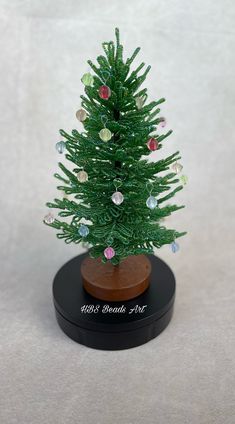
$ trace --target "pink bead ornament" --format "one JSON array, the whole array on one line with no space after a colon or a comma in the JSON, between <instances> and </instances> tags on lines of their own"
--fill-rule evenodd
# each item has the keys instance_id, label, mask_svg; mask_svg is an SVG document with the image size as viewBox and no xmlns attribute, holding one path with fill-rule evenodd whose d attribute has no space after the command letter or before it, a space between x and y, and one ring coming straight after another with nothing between
<instances>
[{"instance_id":1,"label":"pink bead ornament","mask_svg":"<svg viewBox=\"0 0 235 424\"><path fill-rule=\"evenodd\" d=\"M160 127L164 128L166 125L166 120L163 116L163 118L161 118L160 124L159 122Z\"/></svg>"},{"instance_id":2,"label":"pink bead ornament","mask_svg":"<svg viewBox=\"0 0 235 424\"><path fill-rule=\"evenodd\" d=\"M150 138L147 143L146 142L148 148L150 151L154 151L157 150L158 146L158 141L154 138Z\"/></svg>"},{"instance_id":3,"label":"pink bead ornament","mask_svg":"<svg viewBox=\"0 0 235 424\"><path fill-rule=\"evenodd\" d=\"M108 260L112 259L115 255L115 252L113 248L111 247L107 247L104 251L104 255Z\"/></svg>"},{"instance_id":4,"label":"pink bead ornament","mask_svg":"<svg viewBox=\"0 0 235 424\"><path fill-rule=\"evenodd\" d=\"M111 95L111 90L108 86L104 85L102 86L100 86L99 90L99 94L100 98L107 100L108 100Z\"/></svg>"}]
</instances>

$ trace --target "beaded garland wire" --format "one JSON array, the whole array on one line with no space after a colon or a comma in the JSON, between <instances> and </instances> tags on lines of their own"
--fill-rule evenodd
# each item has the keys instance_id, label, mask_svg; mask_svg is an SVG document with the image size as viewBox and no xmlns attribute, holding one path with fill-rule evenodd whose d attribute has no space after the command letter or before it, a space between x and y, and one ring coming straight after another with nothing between
<instances>
[{"instance_id":1,"label":"beaded garland wire","mask_svg":"<svg viewBox=\"0 0 235 424\"><path fill-rule=\"evenodd\" d=\"M104 262L109 260L115 265L127 256L153 253L154 247L159 248L165 244L169 244L175 252L178 244L174 244L176 239L186 234L163 226L163 218L184 207L167 203L183 187L175 170L179 173L179 166L171 168L180 158L178 151L165 158L149 163L143 156L153 154L146 146L146 140L157 140L156 156L163 145L164 140L171 134L171 130L161 133L167 121L159 116L160 110L159 105L164 102L164 98L147 103L147 89L141 87L150 69L150 65L141 73L146 64L142 63L135 69L131 70L132 63L141 48L137 48L125 61L123 57L123 47L120 43L119 30L115 29L116 43L111 41L103 43L104 54L99 56L96 64L88 60L92 72L82 76L85 94L81 96L81 109L76 117L83 123L82 133L75 129L70 134L60 129L60 134L66 141L58 146L59 153L65 153L66 159L73 165L72 169L59 162L60 173L54 175L60 182L58 189L67 195L73 195L47 203L47 207L59 210L58 217L45 219L46 224L58 230L58 237L68 243L72 242L79 243L85 238L90 247L90 256L101 257ZM99 136L106 125L113 137L106 143ZM84 220L89 221L89 228L80 223ZM151 182L151 194L145 185ZM183 184L187 181L181 177ZM106 131L106 137L110 134Z\"/></svg>"}]
</instances>

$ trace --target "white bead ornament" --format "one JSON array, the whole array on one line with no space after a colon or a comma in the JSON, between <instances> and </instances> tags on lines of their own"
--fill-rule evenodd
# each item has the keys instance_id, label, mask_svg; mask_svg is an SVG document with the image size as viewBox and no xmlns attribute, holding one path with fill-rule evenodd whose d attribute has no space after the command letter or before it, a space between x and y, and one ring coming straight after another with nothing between
<instances>
[{"instance_id":1,"label":"white bead ornament","mask_svg":"<svg viewBox=\"0 0 235 424\"><path fill-rule=\"evenodd\" d=\"M85 110L83 109L79 109L76 113L76 118L81 122L85 121L87 117L87 114Z\"/></svg>"},{"instance_id":2,"label":"white bead ornament","mask_svg":"<svg viewBox=\"0 0 235 424\"><path fill-rule=\"evenodd\" d=\"M180 178L181 183L184 185L186 185L188 181L188 177L185 175L181 175Z\"/></svg>"},{"instance_id":3,"label":"white bead ornament","mask_svg":"<svg viewBox=\"0 0 235 424\"><path fill-rule=\"evenodd\" d=\"M122 193L118 191L117 191L113 193L111 198L113 202L115 205L119 205L124 201L124 197Z\"/></svg>"},{"instance_id":4,"label":"white bead ornament","mask_svg":"<svg viewBox=\"0 0 235 424\"><path fill-rule=\"evenodd\" d=\"M88 179L88 175L86 171L82 170L83 171L79 171L77 175L77 178L79 182L83 183L87 181Z\"/></svg>"}]
</instances>

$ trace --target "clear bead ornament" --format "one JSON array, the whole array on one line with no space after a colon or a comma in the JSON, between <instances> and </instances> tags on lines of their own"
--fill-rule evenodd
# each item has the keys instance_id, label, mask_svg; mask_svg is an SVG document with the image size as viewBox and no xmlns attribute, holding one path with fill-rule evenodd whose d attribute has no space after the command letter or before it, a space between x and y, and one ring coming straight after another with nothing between
<instances>
[{"instance_id":1,"label":"clear bead ornament","mask_svg":"<svg viewBox=\"0 0 235 424\"><path fill-rule=\"evenodd\" d=\"M50 211L44 218L44 222L47 224L52 224L55 220L55 219L52 213Z\"/></svg>"},{"instance_id":2,"label":"clear bead ornament","mask_svg":"<svg viewBox=\"0 0 235 424\"><path fill-rule=\"evenodd\" d=\"M78 231L80 236L85 237L89 234L89 229L85 224L81 224Z\"/></svg>"},{"instance_id":3,"label":"clear bead ornament","mask_svg":"<svg viewBox=\"0 0 235 424\"><path fill-rule=\"evenodd\" d=\"M113 193L111 197L112 200L115 205L119 205L123 203L124 199L124 197L122 193L118 191L117 191Z\"/></svg>"},{"instance_id":4,"label":"clear bead ornament","mask_svg":"<svg viewBox=\"0 0 235 424\"><path fill-rule=\"evenodd\" d=\"M173 253L176 253L179 249L179 244L178 243L174 241L174 242L171 243L171 249Z\"/></svg>"},{"instance_id":5,"label":"clear bead ornament","mask_svg":"<svg viewBox=\"0 0 235 424\"><path fill-rule=\"evenodd\" d=\"M61 154L65 151L66 145L67 144L63 141L59 141L61 142L57 142L55 147L56 147L57 152L60 154Z\"/></svg>"},{"instance_id":6,"label":"clear bead ornament","mask_svg":"<svg viewBox=\"0 0 235 424\"><path fill-rule=\"evenodd\" d=\"M171 166L171 168L173 171L174 172L177 174L178 174L182 171L183 167L180 163L176 162Z\"/></svg>"},{"instance_id":7,"label":"clear bead ornament","mask_svg":"<svg viewBox=\"0 0 235 424\"><path fill-rule=\"evenodd\" d=\"M146 205L149 209L153 210L158 204L158 202L156 198L154 196L150 195L146 201Z\"/></svg>"}]
</instances>

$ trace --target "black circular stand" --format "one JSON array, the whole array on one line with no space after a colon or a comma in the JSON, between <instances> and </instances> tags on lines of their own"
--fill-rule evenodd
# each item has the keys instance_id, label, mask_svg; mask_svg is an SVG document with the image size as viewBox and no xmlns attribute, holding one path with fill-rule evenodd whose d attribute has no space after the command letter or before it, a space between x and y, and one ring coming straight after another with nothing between
<instances>
[{"instance_id":1,"label":"black circular stand","mask_svg":"<svg viewBox=\"0 0 235 424\"><path fill-rule=\"evenodd\" d=\"M175 279L170 267L160 259L152 255L147 256L151 260L152 270L150 284L149 288L141 295L131 300L118 302L107 302L99 300L91 296L84 290L81 278L80 269L82 260L86 257L85 253L74 258L62 266L56 275L53 284L53 297L57 320L60 327L69 337L77 342L92 348L107 350L118 350L131 348L145 343L156 337L159 333L163 331L171 320L175 295Z\"/></svg>"}]
</instances>

